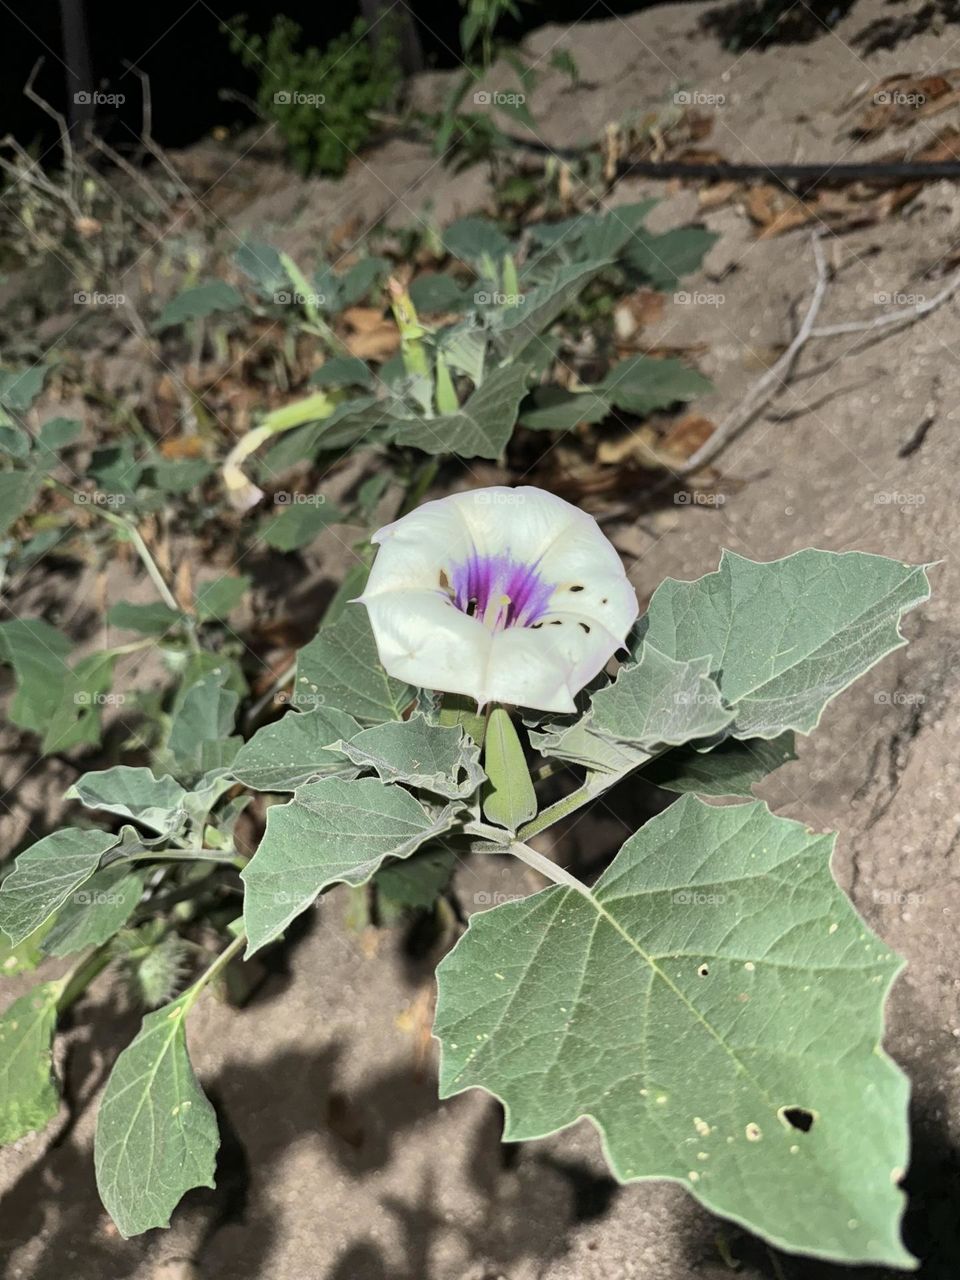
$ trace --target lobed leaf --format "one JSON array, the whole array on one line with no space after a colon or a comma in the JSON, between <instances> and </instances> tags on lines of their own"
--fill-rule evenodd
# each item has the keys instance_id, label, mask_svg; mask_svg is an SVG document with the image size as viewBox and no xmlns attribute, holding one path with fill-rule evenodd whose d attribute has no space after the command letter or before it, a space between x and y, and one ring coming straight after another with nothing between
<instances>
[{"instance_id":1,"label":"lobed leaf","mask_svg":"<svg viewBox=\"0 0 960 1280\"><path fill-rule=\"evenodd\" d=\"M435 1033L442 1042L441 1097L479 1085L503 1100L507 1141L543 1137L588 1116L600 1131L610 1167L620 1181L657 1177L678 1181L708 1207L787 1249L853 1262L913 1265L897 1234L904 1198L897 1185L907 1159L907 1079L880 1048L883 998L902 963L865 925L829 875L833 839L771 814L760 802L719 808L685 796L630 838L590 892L558 886L472 917L467 933L440 965Z\"/></svg>"},{"instance_id":2,"label":"lobed leaf","mask_svg":"<svg viewBox=\"0 0 960 1280\"><path fill-rule=\"evenodd\" d=\"M322 626L316 637L299 652L293 694L294 706L308 708L329 703L359 720L377 723L398 718L413 696L413 690L407 685L388 676L380 663L372 631L365 610L361 605L345 608L334 621Z\"/></svg>"},{"instance_id":3,"label":"lobed leaf","mask_svg":"<svg viewBox=\"0 0 960 1280\"><path fill-rule=\"evenodd\" d=\"M472 739L465 735L462 727L432 724L420 713L405 721L393 721L363 730L348 740L337 742L335 748L360 768L374 770L383 782L401 782L451 799L467 797L475 791L485 776L479 762L480 751Z\"/></svg>"},{"instance_id":4,"label":"lobed leaf","mask_svg":"<svg viewBox=\"0 0 960 1280\"><path fill-rule=\"evenodd\" d=\"M231 766L231 774L244 785L263 792L295 791L298 786L328 776L354 777L357 771L344 754L329 745L339 739L348 739L359 733L361 726L353 717L331 706L322 705L305 712L290 711L275 722L259 729L240 749Z\"/></svg>"},{"instance_id":5,"label":"lobed leaf","mask_svg":"<svg viewBox=\"0 0 960 1280\"><path fill-rule=\"evenodd\" d=\"M0 884L0 928L16 946L30 935L95 873L104 854L118 843L119 836L97 829L70 829L60 830L42 839L18 856L14 868Z\"/></svg>"}]
</instances>

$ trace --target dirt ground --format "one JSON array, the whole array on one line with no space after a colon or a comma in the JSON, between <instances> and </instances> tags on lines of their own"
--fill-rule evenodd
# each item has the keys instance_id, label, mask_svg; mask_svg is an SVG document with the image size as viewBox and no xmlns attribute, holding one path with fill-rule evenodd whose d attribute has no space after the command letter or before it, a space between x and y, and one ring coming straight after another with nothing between
<instances>
[{"instance_id":1,"label":"dirt ground","mask_svg":"<svg viewBox=\"0 0 960 1280\"><path fill-rule=\"evenodd\" d=\"M223 1143L218 1189L188 1194L168 1231L122 1242L98 1203L92 1171L93 1104L119 1047L135 1033L136 1015L96 1017L113 998L106 982L79 1008L62 1050L67 1100L50 1130L0 1154L0 1226L12 1280L239 1280L688 1280L728 1280L731 1255L743 1277L875 1280L892 1272L830 1266L769 1252L762 1243L704 1213L681 1189L654 1182L618 1187L606 1173L595 1132L584 1122L546 1141L503 1147L497 1103L478 1091L438 1104L433 1051L426 1042L433 962L399 931L366 937L345 927L343 895L335 893L310 917L251 1002L239 1012L205 997L190 1020L192 1060L219 1113ZM840 834L834 872L868 922L909 961L890 1001L886 1046L915 1082L907 1242L924 1257L923 1280L960 1275L960 881L960 718L958 648L960 302L954 301L900 334L866 346L856 334L810 346L793 388L722 457L725 502L709 507L665 495L608 527L643 598L667 575L691 578L715 568L722 547L767 560L806 546L878 552L914 562L936 562L933 601L905 621L910 641L828 708L817 734L799 743L799 758L766 782L760 793L782 814ZM712 139L730 159L821 159L847 150L836 108L854 88L896 71L949 66L958 26L866 54L861 34L918 9L869 0L808 44L731 56L696 24L709 5L686 4L535 33L528 46L538 55L563 45L575 52L585 84L573 92L549 75L533 105L551 142L575 141L625 109L650 107L680 85L727 95ZM736 405L762 365L759 353L789 337L795 306L809 295L813 271L807 231L759 242L741 210L725 207L703 218L721 237L689 289L723 297L716 306L669 302L656 337L673 344L706 343L701 366L717 385L702 411L718 419ZM393 143L354 168L343 185L292 181L281 196L262 196L233 219L291 246L308 244L350 209L403 222L424 213L443 222L483 199L485 175L452 178L415 144ZM868 320L884 310L879 295L936 293L936 270L960 239L956 187L929 185L904 215L828 242L836 272L821 321ZM561 857L588 870L621 843L629 798L603 805L562 838ZM535 873L486 858L459 871L456 888L467 912L484 896L539 888ZM655 217L664 228L697 217L694 193L670 190ZM664 190L632 181L617 190L618 201ZM429 76L420 91L436 93L439 77Z\"/></svg>"}]
</instances>

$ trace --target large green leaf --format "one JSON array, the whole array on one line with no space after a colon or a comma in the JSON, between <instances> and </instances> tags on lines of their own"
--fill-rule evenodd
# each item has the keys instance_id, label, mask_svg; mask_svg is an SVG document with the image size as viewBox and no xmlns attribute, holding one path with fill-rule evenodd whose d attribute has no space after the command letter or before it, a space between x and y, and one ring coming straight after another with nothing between
<instances>
[{"instance_id":1,"label":"large green leaf","mask_svg":"<svg viewBox=\"0 0 960 1280\"><path fill-rule=\"evenodd\" d=\"M718 238L717 234L696 226L685 226L658 235L642 231L630 240L624 255L626 259L656 289L674 288L680 277L698 269L705 255Z\"/></svg>"},{"instance_id":2,"label":"large green leaf","mask_svg":"<svg viewBox=\"0 0 960 1280\"><path fill-rule=\"evenodd\" d=\"M41 839L18 857L14 868L0 884L0 928L16 945L28 937L95 873L103 855L118 843L119 836L96 829L81 830L72 828L59 831Z\"/></svg>"},{"instance_id":3,"label":"large green leaf","mask_svg":"<svg viewBox=\"0 0 960 1280\"><path fill-rule=\"evenodd\" d=\"M48 982L35 987L13 1003L0 1018L0 1146L13 1142L31 1131L42 1129L58 1111L59 1095L51 1073L51 1045L56 1022L57 1004L62 988L60 982Z\"/></svg>"},{"instance_id":4,"label":"large green leaf","mask_svg":"<svg viewBox=\"0 0 960 1280\"><path fill-rule=\"evenodd\" d=\"M423 418L395 419L392 432L396 444L415 446L430 454L455 454L461 457L498 458L512 435L517 420L520 403L525 395L529 368L526 364L513 363L493 370L467 400L458 412L429 419Z\"/></svg>"},{"instance_id":5,"label":"large green leaf","mask_svg":"<svg viewBox=\"0 0 960 1280\"><path fill-rule=\"evenodd\" d=\"M441 1096L480 1085L504 1101L507 1140L536 1139L589 1116L600 1130L610 1166L620 1181L657 1177L679 1181L707 1206L788 1249L855 1262L912 1265L897 1232L904 1197L896 1185L907 1159L907 1080L881 1049L883 998L902 962L871 933L829 875L832 838L773 815L760 803L718 808L686 796L628 840L591 892L557 887L471 917L469 931L439 967L439 1000L435 1030L442 1043Z\"/></svg>"},{"instance_id":6,"label":"large green leaf","mask_svg":"<svg viewBox=\"0 0 960 1280\"><path fill-rule=\"evenodd\" d=\"M794 748L794 733L788 731L771 740L727 738L708 750L692 744L675 748L652 761L642 769L643 777L663 789L679 793L692 792L702 795L750 797L754 785L783 764L797 758Z\"/></svg>"},{"instance_id":7,"label":"large green leaf","mask_svg":"<svg viewBox=\"0 0 960 1280\"><path fill-rule=\"evenodd\" d=\"M269 546L282 551L291 551L309 545L328 526L342 521L345 515L336 505L322 500L305 502L296 501L301 495L287 495L295 500L280 507L279 512L264 519L259 530L259 537ZM307 495L312 499L318 495Z\"/></svg>"},{"instance_id":8,"label":"large green leaf","mask_svg":"<svg viewBox=\"0 0 960 1280\"><path fill-rule=\"evenodd\" d=\"M78 745L94 745L100 742L102 730L102 708L111 701L110 690L112 686L114 669L118 656L116 650L100 650L81 658L64 674L58 704L47 725L42 746L43 753L61 752ZM117 701L122 703L122 695Z\"/></svg>"},{"instance_id":9,"label":"large green leaf","mask_svg":"<svg viewBox=\"0 0 960 1280\"><path fill-rule=\"evenodd\" d=\"M191 1066L186 1046L185 1014L196 995L192 989L176 1001L144 1017L139 1035L120 1055L111 1073L98 1115L95 1143L96 1178L101 1199L125 1239L152 1228L169 1226L170 1215L185 1192L196 1186L213 1187L219 1136L214 1110L199 1086Z\"/></svg>"},{"instance_id":10,"label":"large green leaf","mask_svg":"<svg viewBox=\"0 0 960 1280\"><path fill-rule=\"evenodd\" d=\"M295 706L306 709L329 704L360 720L377 723L398 718L413 696L411 687L387 675L380 663L366 610L361 605L350 605L333 622L323 626L313 640L299 652L292 699Z\"/></svg>"},{"instance_id":11,"label":"large green leaf","mask_svg":"<svg viewBox=\"0 0 960 1280\"><path fill-rule=\"evenodd\" d=\"M23 412L30 408L41 392L47 377L54 366L37 363L28 368L17 370L0 369L0 406L6 409Z\"/></svg>"},{"instance_id":12,"label":"large green leaf","mask_svg":"<svg viewBox=\"0 0 960 1280\"><path fill-rule=\"evenodd\" d=\"M244 785L263 792L293 791L301 785L330 775L352 777L358 772L343 753L330 746L339 739L348 739L360 732L361 726L353 717L331 706L319 706L304 712L290 711L275 722L259 729L241 748L231 765L231 773Z\"/></svg>"},{"instance_id":13,"label":"large green leaf","mask_svg":"<svg viewBox=\"0 0 960 1280\"><path fill-rule=\"evenodd\" d=\"M451 799L469 796L478 787L484 776L479 763L479 749L460 726L443 726L429 723L423 715L415 714L406 721L393 721L363 730L349 740L337 743L337 748L357 766L375 771L383 782L401 782Z\"/></svg>"},{"instance_id":14,"label":"large green leaf","mask_svg":"<svg viewBox=\"0 0 960 1280\"><path fill-rule=\"evenodd\" d=\"M929 585L924 568L861 552L838 553L809 549L769 563L757 563L725 550L718 571L690 583L667 578L655 592L643 625L645 640L680 661L708 655L725 702L736 709L734 736L773 738L790 728L806 733L814 728L828 702L888 653L906 643L898 630L901 614L929 597Z\"/></svg>"},{"instance_id":15,"label":"large green leaf","mask_svg":"<svg viewBox=\"0 0 960 1280\"><path fill-rule=\"evenodd\" d=\"M457 807L454 803L432 815L406 790L370 779L352 781L332 778L299 787L290 803L268 809L266 831L256 854L241 874L245 883L244 920L248 938L247 956L275 938L330 885L339 882L358 885L368 880L387 857L405 858L428 840L450 829Z\"/></svg>"}]
</instances>

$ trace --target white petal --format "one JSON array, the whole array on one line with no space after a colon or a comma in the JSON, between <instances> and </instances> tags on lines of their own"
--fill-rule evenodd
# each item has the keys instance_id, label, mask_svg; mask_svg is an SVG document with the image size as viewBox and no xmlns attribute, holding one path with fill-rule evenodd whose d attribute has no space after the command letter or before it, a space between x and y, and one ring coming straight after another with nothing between
<instances>
[{"instance_id":1,"label":"white petal","mask_svg":"<svg viewBox=\"0 0 960 1280\"><path fill-rule=\"evenodd\" d=\"M595 621L573 614L550 615L538 628L513 628L494 635L485 691L487 700L558 712L575 711L573 696L599 672L620 645L621 640Z\"/></svg>"},{"instance_id":2,"label":"white petal","mask_svg":"<svg viewBox=\"0 0 960 1280\"><path fill-rule=\"evenodd\" d=\"M468 530L456 508L445 499L428 503L375 533L371 539L379 549L362 597L367 600L385 591L410 590L437 590L440 571L449 562L461 562L466 560L472 549Z\"/></svg>"},{"instance_id":3,"label":"white petal","mask_svg":"<svg viewBox=\"0 0 960 1280\"><path fill-rule=\"evenodd\" d=\"M477 620L459 611L437 591L394 591L361 597L359 602L367 607L381 663L389 675L420 687L468 695L480 701L484 687L493 635Z\"/></svg>"}]
</instances>

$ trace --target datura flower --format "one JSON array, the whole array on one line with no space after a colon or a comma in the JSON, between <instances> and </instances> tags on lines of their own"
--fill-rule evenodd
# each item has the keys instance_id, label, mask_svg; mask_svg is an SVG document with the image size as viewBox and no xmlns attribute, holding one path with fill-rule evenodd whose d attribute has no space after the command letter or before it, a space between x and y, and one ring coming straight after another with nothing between
<instances>
[{"instance_id":1,"label":"datura flower","mask_svg":"<svg viewBox=\"0 0 960 1280\"><path fill-rule=\"evenodd\" d=\"M591 516L551 493L532 487L489 487L428 502L375 533L373 540L379 547L361 602L367 608L381 662L390 675L418 686L473 697L479 705L503 703L556 712L575 711L574 695L601 670L623 642L638 613L638 601L617 553Z\"/></svg>"}]
</instances>

